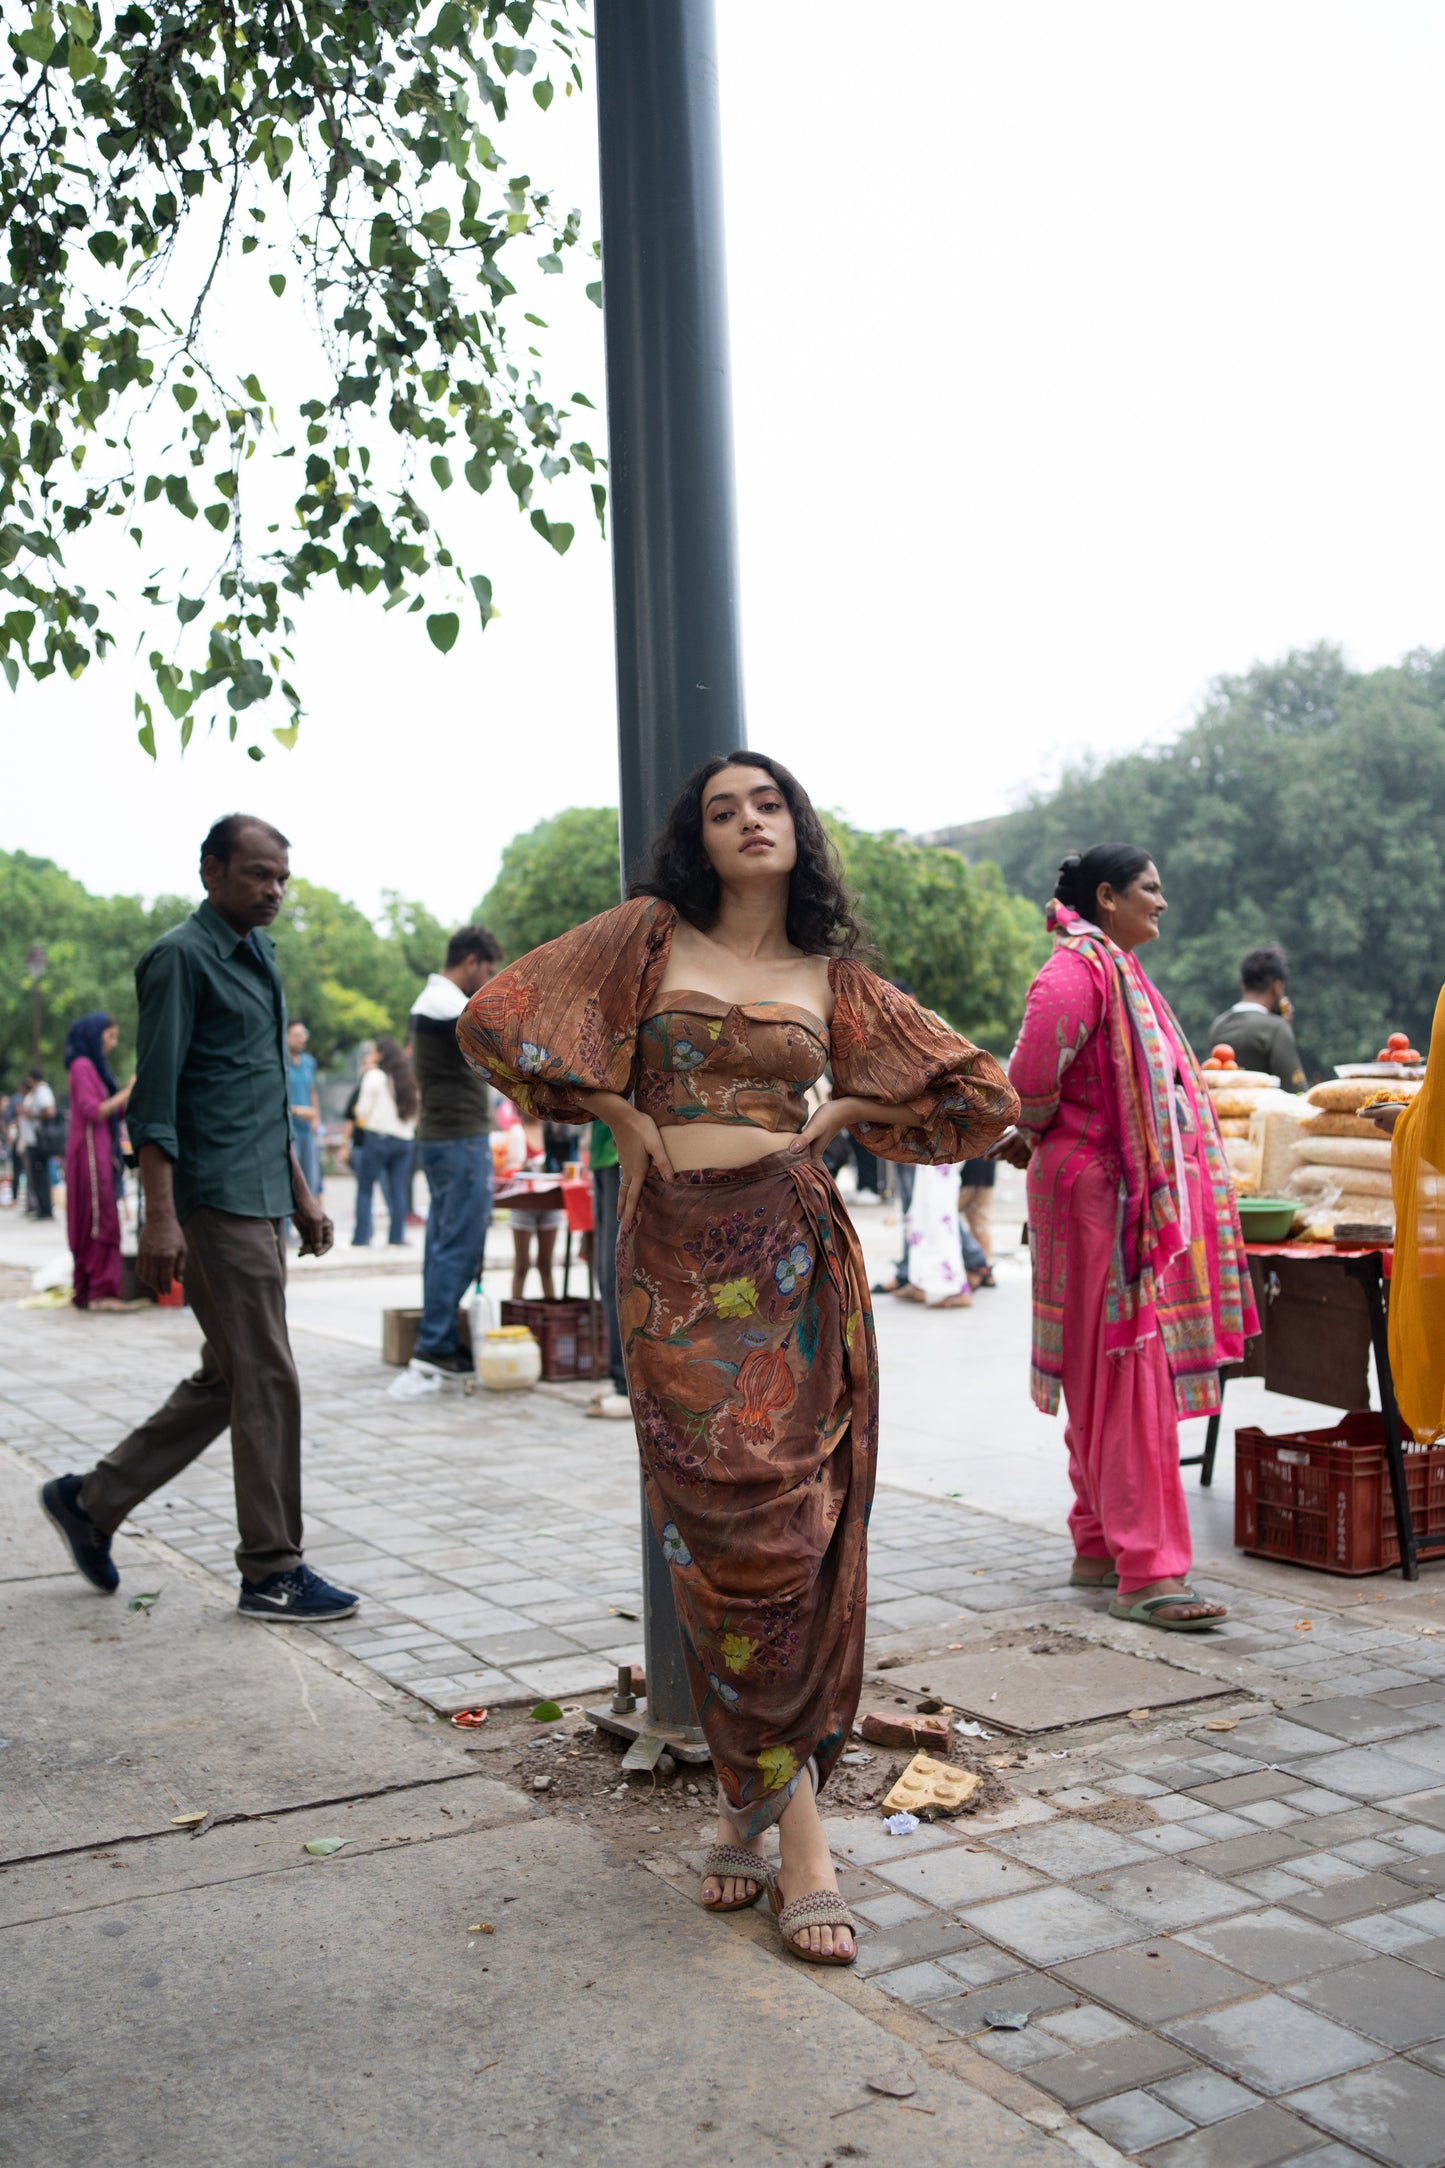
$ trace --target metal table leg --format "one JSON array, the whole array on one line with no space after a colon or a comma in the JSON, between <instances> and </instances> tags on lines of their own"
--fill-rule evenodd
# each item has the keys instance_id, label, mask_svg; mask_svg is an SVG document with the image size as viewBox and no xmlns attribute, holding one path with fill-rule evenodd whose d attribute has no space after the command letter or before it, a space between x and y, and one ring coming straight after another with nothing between
<instances>
[{"instance_id":1,"label":"metal table leg","mask_svg":"<svg viewBox=\"0 0 1445 2168\"><path fill-rule=\"evenodd\" d=\"M1204 1449L1199 1455L1181 1456L1180 1467L1199 1466L1201 1470L1200 1481L1202 1488L1211 1487L1222 1419L1223 1400L1227 1373L1221 1369L1219 1376L1220 1408L1209 1418Z\"/></svg>"},{"instance_id":2,"label":"metal table leg","mask_svg":"<svg viewBox=\"0 0 1445 2168\"><path fill-rule=\"evenodd\" d=\"M1419 1580L1416 1540L1408 1494L1400 1422L1389 1359L1382 1257L1375 1251L1363 1257L1343 1259L1345 1272L1362 1286L1366 1297L1381 1400L1388 1465L1394 1506L1403 1579Z\"/></svg>"}]
</instances>

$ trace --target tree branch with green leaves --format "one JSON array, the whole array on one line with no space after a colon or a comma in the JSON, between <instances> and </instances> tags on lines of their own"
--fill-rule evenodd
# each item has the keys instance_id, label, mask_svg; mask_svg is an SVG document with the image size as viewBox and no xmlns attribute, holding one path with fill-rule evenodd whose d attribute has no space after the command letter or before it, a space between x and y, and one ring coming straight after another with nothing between
<instances>
[{"instance_id":1,"label":"tree branch with green leaves","mask_svg":"<svg viewBox=\"0 0 1445 2168\"><path fill-rule=\"evenodd\" d=\"M135 698L141 747L156 753L156 703L177 722L181 743L222 714L233 740L247 711L290 745L303 712L291 645L299 603L325 585L422 615L432 645L448 653L473 609L483 630L494 612L491 578L442 534L432 510L457 477L482 496L500 479L542 540L564 554L576 530L534 499L580 469L599 525L605 518L604 462L578 430L584 393L561 405L549 395L534 334L547 329L512 277L526 249L545 275L587 264L589 299L600 303L594 244L526 173L510 171L492 136L524 89L540 110L583 89L584 0L442 0L159 0L106 13L71 0L41 0L15 9L0 60L0 203L9 243L0 295L0 663L9 682L81 674L139 624L152 687ZM217 300L263 249L273 296L286 296L294 267L312 315L308 396L273 404L234 329L216 334ZM113 521L141 554L135 599L86 587L71 561Z\"/></svg>"}]
</instances>

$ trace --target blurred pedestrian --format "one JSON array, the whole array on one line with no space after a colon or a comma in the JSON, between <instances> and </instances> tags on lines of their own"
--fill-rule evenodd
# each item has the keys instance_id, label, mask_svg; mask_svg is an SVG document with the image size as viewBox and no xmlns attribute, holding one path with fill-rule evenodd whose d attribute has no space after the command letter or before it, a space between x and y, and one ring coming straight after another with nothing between
<instances>
[{"instance_id":1,"label":"blurred pedestrian","mask_svg":"<svg viewBox=\"0 0 1445 2168\"><path fill-rule=\"evenodd\" d=\"M317 1083L317 1062L308 1052L309 1030L303 1021L292 1019L287 1028L287 1070L292 1144L308 1187L318 1199L323 1189L320 1142L321 1111Z\"/></svg>"},{"instance_id":2,"label":"blurred pedestrian","mask_svg":"<svg viewBox=\"0 0 1445 2168\"><path fill-rule=\"evenodd\" d=\"M376 1040L372 1058L359 1083L354 1120L364 1133L360 1155L353 1151L352 1163L357 1185L353 1246L370 1246L373 1230L373 1188L379 1183L389 1217L389 1240L391 1247L405 1244L408 1196L419 1093L412 1067L395 1039L384 1034Z\"/></svg>"},{"instance_id":3,"label":"blurred pedestrian","mask_svg":"<svg viewBox=\"0 0 1445 2168\"><path fill-rule=\"evenodd\" d=\"M992 1239L993 1194L997 1175L997 1163L987 1159L974 1159L964 1163L960 1170L959 1211L973 1246L965 1239L965 1256L973 1286L994 1287Z\"/></svg>"},{"instance_id":4,"label":"blurred pedestrian","mask_svg":"<svg viewBox=\"0 0 1445 2168\"><path fill-rule=\"evenodd\" d=\"M1301 1093L1307 1085L1292 1025L1293 1007L1288 994L1288 963L1281 947L1271 944L1247 952L1240 965L1240 999L1213 1021L1209 1033L1209 1047L1221 1042L1231 1046L1240 1069L1276 1075L1283 1090Z\"/></svg>"},{"instance_id":5,"label":"blurred pedestrian","mask_svg":"<svg viewBox=\"0 0 1445 2168\"><path fill-rule=\"evenodd\" d=\"M68 1032L63 1056L69 1079L70 1113L66 1158L66 1199L68 1234L73 1261L73 1300L75 1307L108 1310L129 1307L123 1303L119 1200L123 1186L121 1122L134 1087L134 1078L120 1087L109 1064L119 1038L118 1026L107 1013L96 1010L73 1021Z\"/></svg>"},{"instance_id":6,"label":"blurred pedestrian","mask_svg":"<svg viewBox=\"0 0 1445 2168\"><path fill-rule=\"evenodd\" d=\"M178 1278L205 1337L199 1370L86 1475L64 1474L44 1484L40 1501L83 1576L104 1593L119 1586L110 1546L114 1532L140 1502L180 1473L229 1427L239 1522L240 1615L309 1623L351 1615L359 1601L302 1563L300 1388L286 1330L284 1220L295 1217L303 1255L329 1251L333 1231L305 1182L290 1137L284 997L267 928L280 910L290 874L288 841L255 817L233 814L215 823L202 845L200 872L208 900L146 951L135 969L138 995L137 1076L127 1115L131 1139L138 1150L145 1211L137 1255L140 1278L163 1295Z\"/></svg>"},{"instance_id":7,"label":"blurred pedestrian","mask_svg":"<svg viewBox=\"0 0 1445 2168\"><path fill-rule=\"evenodd\" d=\"M899 1298L937 1309L957 1309L970 1306L972 1300L963 1256L958 1209L958 1177L955 1165L915 1165L910 1200L905 1213L905 1244L908 1263L908 1280L894 1290Z\"/></svg>"},{"instance_id":8,"label":"blurred pedestrian","mask_svg":"<svg viewBox=\"0 0 1445 2168\"><path fill-rule=\"evenodd\" d=\"M607 1338L609 1385L594 1394L588 1404L587 1415L604 1419L625 1419L631 1412L617 1303L617 1253L620 1164L615 1139L606 1124L596 1120L590 1132L589 1162L593 1194L593 1241L598 1297Z\"/></svg>"},{"instance_id":9,"label":"blurred pedestrian","mask_svg":"<svg viewBox=\"0 0 1445 2168\"><path fill-rule=\"evenodd\" d=\"M501 959L500 944L486 928L466 925L450 937L442 970L431 974L411 1011L410 1030L421 1111L417 1123L417 1158L430 1190L423 1269L423 1314L413 1360L419 1369L443 1375L473 1375L472 1360L461 1348L458 1330L459 1305L482 1269L492 1201L491 1106L488 1085L464 1061L457 1040L457 1024L470 998L490 980Z\"/></svg>"},{"instance_id":10,"label":"blurred pedestrian","mask_svg":"<svg viewBox=\"0 0 1445 2168\"><path fill-rule=\"evenodd\" d=\"M64 1146L55 1133L58 1122L57 1105L53 1091L39 1068L33 1068L27 1073L19 1107L19 1142L25 1165L27 1186L26 1216L42 1221L54 1219L50 1171L50 1162Z\"/></svg>"}]
</instances>

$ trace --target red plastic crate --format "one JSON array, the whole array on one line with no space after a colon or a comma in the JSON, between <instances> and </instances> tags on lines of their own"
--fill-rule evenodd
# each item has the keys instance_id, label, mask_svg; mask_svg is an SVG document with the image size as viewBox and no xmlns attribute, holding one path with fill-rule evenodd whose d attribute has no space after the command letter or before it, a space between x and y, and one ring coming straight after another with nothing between
<instances>
[{"instance_id":1,"label":"red plastic crate","mask_svg":"<svg viewBox=\"0 0 1445 2168\"><path fill-rule=\"evenodd\" d=\"M501 1324L527 1326L542 1349L542 1378L547 1381L586 1379L608 1374L608 1352L600 1302L567 1297L554 1299L505 1299L501 1305Z\"/></svg>"},{"instance_id":2,"label":"red plastic crate","mask_svg":"<svg viewBox=\"0 0 1445 2168\"><path fill-rule=\"evenodd\" d=\"M1246 1552L1344 1575L1372 1574L1399 1564L1400 1552L1380 1412L1347 1413L1333 1429L1273 1436L1251 1426L1236 1430L1235 1543ZM1404 1454L1408 1494L1419 1556L1445 1555L1445 1445L1420 1446L1407 1438Z\"/></svg>"}]
</instances>

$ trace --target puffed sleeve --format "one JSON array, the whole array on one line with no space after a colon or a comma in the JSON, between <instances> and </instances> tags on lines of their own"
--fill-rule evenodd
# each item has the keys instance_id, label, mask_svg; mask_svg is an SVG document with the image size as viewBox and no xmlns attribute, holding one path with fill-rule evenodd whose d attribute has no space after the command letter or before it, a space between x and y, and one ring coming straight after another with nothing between
<instances>
[{"instance_id":1,"label":"puffed sleeve","mask_svg":"<svg viewBox=\"0 0 1445 2168\"><path fill-rule=\"evenodd\" d=\"M949 1028L941 1018L859 964L843 958L831 966L835 1005L830 1035L834 1087L838 1093L911 1108L918 1119L908 1128L868 1123L856 1125L854 1134L875 1155L906 1163L955 1164L984 1154L1017 1117L1017 1099L1002 1068L994 1057Z\"/></svg>"},{"instance_id":2,"label":"puffed sleeve","mask_svg":"<svg viewBox=\"0 0 1445 2168\"><path fill-rule=\"evenodd\" d=\"M626 1095L630 1090L640 1009L645 988L666 953L674 917L671 907L653 898L634 898L515 960L472 997L457 1024L458 1042L467 1061L525 1113L561 1122L582 1123L592 1118L576 1095L602 1091Z\"/></svg>"},{"instance_id":3,"label":"puffed sleeve","mask_svg":"<svg viewBox=\"0 0 1445 2168\"><path fill-rule=\"evenodd\" d=\"M1058 1112L1063 1076L1102 1020L1107 1000L1096 968L1079 952L1061 947L1044 964L1029 991L1021 1033L1009 1064L1009 1077L1020 1099L1019 1125L1037 1139L1043 1135Z\"/></svg>"}]
</instances>

